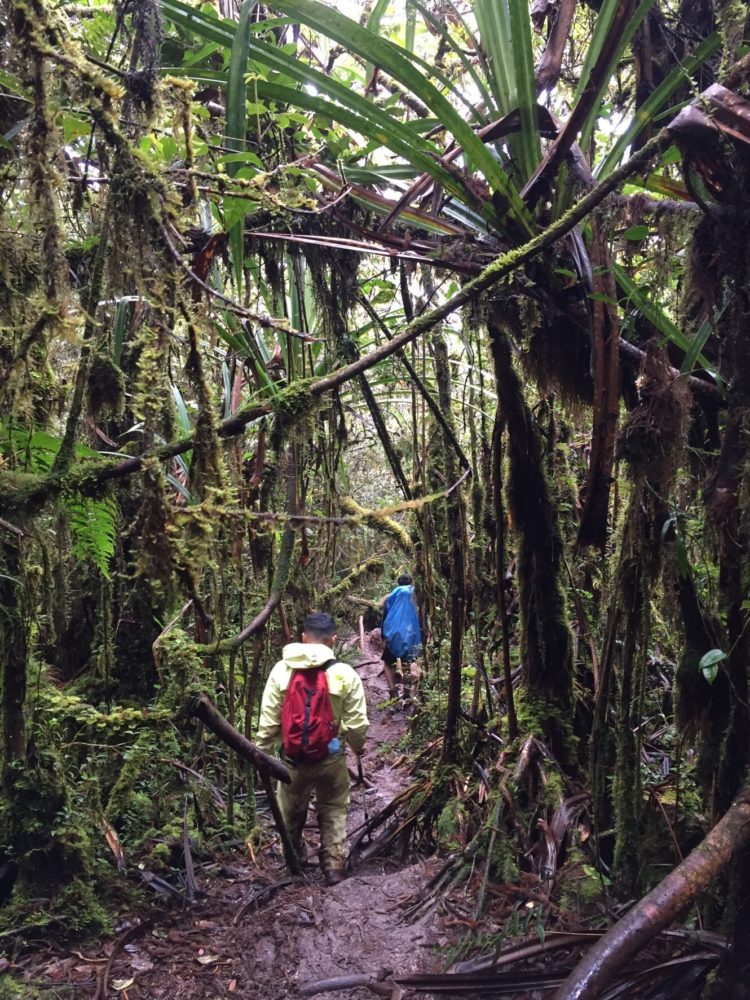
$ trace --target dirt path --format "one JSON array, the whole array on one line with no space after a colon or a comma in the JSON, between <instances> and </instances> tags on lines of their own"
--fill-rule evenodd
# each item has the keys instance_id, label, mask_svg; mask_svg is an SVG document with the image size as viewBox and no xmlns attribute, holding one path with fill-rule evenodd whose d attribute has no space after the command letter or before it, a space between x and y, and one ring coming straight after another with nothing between
<instances>
[{"instance_id":1,"label":"dirt path","mask_svg":"<svg viewBox=\"0 0 750 1000\"><path fill-rule=\"evenodd\" d=\"M255 868L244 854L208 871L197 869L198 882L206 896L186 911L177 908L157 918L151 928L121 926L111 967L105 965L113 944L73 955L60 952L27 970L37 982L60 984L48 996L135 1000L214 1000L228 996L269 1000L296 997L299 984L361 973L376 975L386 969L403 973L434 968L437 962L431 950L440 937L435 916L430 913L411 925L402 922L402 903L420 889L437 868L437 861L399 867L389 859L368 861L337 887L325 888L317 866L306 868L304 881L291 882L281 863L264 861ZM401 712L376 707L389 697L380 661L358 668L367 692L371 728L364 760L365 773L375 787L366 794L370 815L385 806L407 783L407 777L397 765L400 755L397 746L407 723ZM363 821L362 789L353 787L348 831L355 831ZM373 995L362 989L320 993L322 1000L359 1000ZM309 858L317 855L317 832L312 811L305 833ZM363 661L377 658L377 646L367 646ZM104 971L108 972L108 989L103 992Z\"/></svg>"}]
</instances>

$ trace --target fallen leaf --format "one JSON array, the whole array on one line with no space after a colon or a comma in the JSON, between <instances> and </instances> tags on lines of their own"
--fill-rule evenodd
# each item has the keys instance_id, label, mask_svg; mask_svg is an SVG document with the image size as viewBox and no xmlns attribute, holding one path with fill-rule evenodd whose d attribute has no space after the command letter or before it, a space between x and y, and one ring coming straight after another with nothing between
<instances>
[{"instance_id":1,"label":"fallen leaf","mask_svg":"<svg viewBox=\"0 0 750 1000\"><path fill-rule=\"evenodd\" d=\"M135 980L134 977L129 979L112 980L110 986L115 990L119 991L123 991L127 989L134 984Z\"/></svg>"},{"instance_id":2,"label":"fallen leaf","mask_svg":"<svg viewBox=\"0 0 750 1000\"><path fill-rule=\"evenodd\" d=\"M232 979L229 984L228 987L228 992L235 992L237 987L237 979Z\"/></svg>"},{"instance_id":3,"label":"fallen leaf","mask_svg":"<svg viewBox=\"0 0 750 1000\"><path fill-rule=\"evenodd\" d=\"M222 956L218 955L213 955L207 954L205 955L200 955L196 957L197 962L202 965L207 965L216 963L220 961Z\"/></svg>"}]
</instances>

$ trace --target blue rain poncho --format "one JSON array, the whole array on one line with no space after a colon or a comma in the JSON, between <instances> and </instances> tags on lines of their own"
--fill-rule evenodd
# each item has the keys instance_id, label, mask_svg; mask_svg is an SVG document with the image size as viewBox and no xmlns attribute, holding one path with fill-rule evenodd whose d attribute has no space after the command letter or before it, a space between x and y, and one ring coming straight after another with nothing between
<instances>
[{"instance_id":1,"label":"blue rain poncho","mask_svg":"<svg viewBox=\"0 0 750 1000\"><path fill-rule=\"evenodd\" d=\"M390 651L394 657L409 661L413 660L421 649L422 639L413 586L409 585L398 586L386 597L383 607L384 615L382 633Z\"/></svg>"}]
</instances>

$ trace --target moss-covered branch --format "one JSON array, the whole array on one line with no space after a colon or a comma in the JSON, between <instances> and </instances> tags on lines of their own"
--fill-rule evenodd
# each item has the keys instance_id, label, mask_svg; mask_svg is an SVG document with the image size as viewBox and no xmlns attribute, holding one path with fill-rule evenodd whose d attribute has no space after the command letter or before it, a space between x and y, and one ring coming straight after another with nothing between
<instances>
[{"instance_id":1,"label":"moss-covered branch","mask_svg":"<svg viewBox=\"0 0 750 1000\"><path fill-rule=\"evenodd\" d=\"M306 389L311 397L318 398L339 387L397 352L513 272L523 266L569 232L628 177L635 173L670 144L671 138L667 130L662 130L627 161L587 194L557 221L524 245L501 255L446 302L415 319L389 341L353 362L319 379L309 382ZM154 457L165 460L188 451L195 445L192 436L142 455L81 473L76 484L78 491L85 494L93 490L102 482L130 475L140 470L145 457ZM38 505L60 494L65 489L65 478L56 475L40 478L14 501L12 491L0 484L0 499L5 498L13 507ZM219 425L217 432L220 437L227 438L242 433L249 423L285 406L287 392L299 392L299 386L289 386L274 403L258 404L246 408Z\"/></svg>"},{"instance_id":2,"label":"moss-covered branch","mask_svg":"<svg viewBox=\"0 0 750 1000\"><path fill-rule=\"evenodd\" d=\"M411 540L407 531L397 522L382 511L371 510L361 507L352 497L342 497L340 503L343 510L360 518L362 523L376 530L389 535L395 539L399 545L405 552L409 552L411 548Z\"/></svg>"},{"instance_id":3,"label":"moss-covered branch","mask_svg":"<svg viewBox=\"0 0 750 1000\"><path fill-rule=\"evenodd\" d=\"M321 605L334 601L343 597L364 578L378 576L385 571L385 561L380 556L373 556L356 566L348 573L334 586L322 594L319 599Z\"/></svg>"}]
</instances>

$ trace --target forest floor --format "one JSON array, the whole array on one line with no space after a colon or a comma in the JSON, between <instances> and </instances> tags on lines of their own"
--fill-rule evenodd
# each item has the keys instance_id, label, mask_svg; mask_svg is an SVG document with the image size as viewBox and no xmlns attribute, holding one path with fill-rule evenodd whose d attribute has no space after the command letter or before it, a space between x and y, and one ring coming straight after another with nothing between
<instances>
[{"instance_id":1,"label":"forest floor","mask_svg":"<svg viewBox=\"0 0 750 1000\"><path fill-rule=\"evenodd\" d=\"M400 865L390 859L376 859L358 866L345 881L334 887L325 887L317 865L306 866L302 879L290 879L278 852L263 851L256 863L238 847L238 856L222 857L218 864L195 868L203 896L184 910L176 906L149 913L150 921L123 920L117 928L117 937L99 947L69 952L48 946L23 963L25 979L48 997L142 1000L214 1000L231 997L277 1000L298 996L300 984L357 974L382 975L384 969L402 973L435 970L441 963L436 947L448 945L432 910L414 922L404 923L402 906L414 897L439 867L438 859ZM383 808L408 782L398 745L408 722L399 706L384 705L389 697L376 642L367 638L359 673L366 687L371 727L363 762L365 774L373 786L365 793L370 815ZM353 785L348 824L350 835L364 822L362 785ZM359 1000L373 994L362 989L317 993L320 1000ZM311 808L305 833L308 859L317 860L317 829ZM354 775L357 762L350 752L349 769Z\"/></svg>"}]
</instances>

